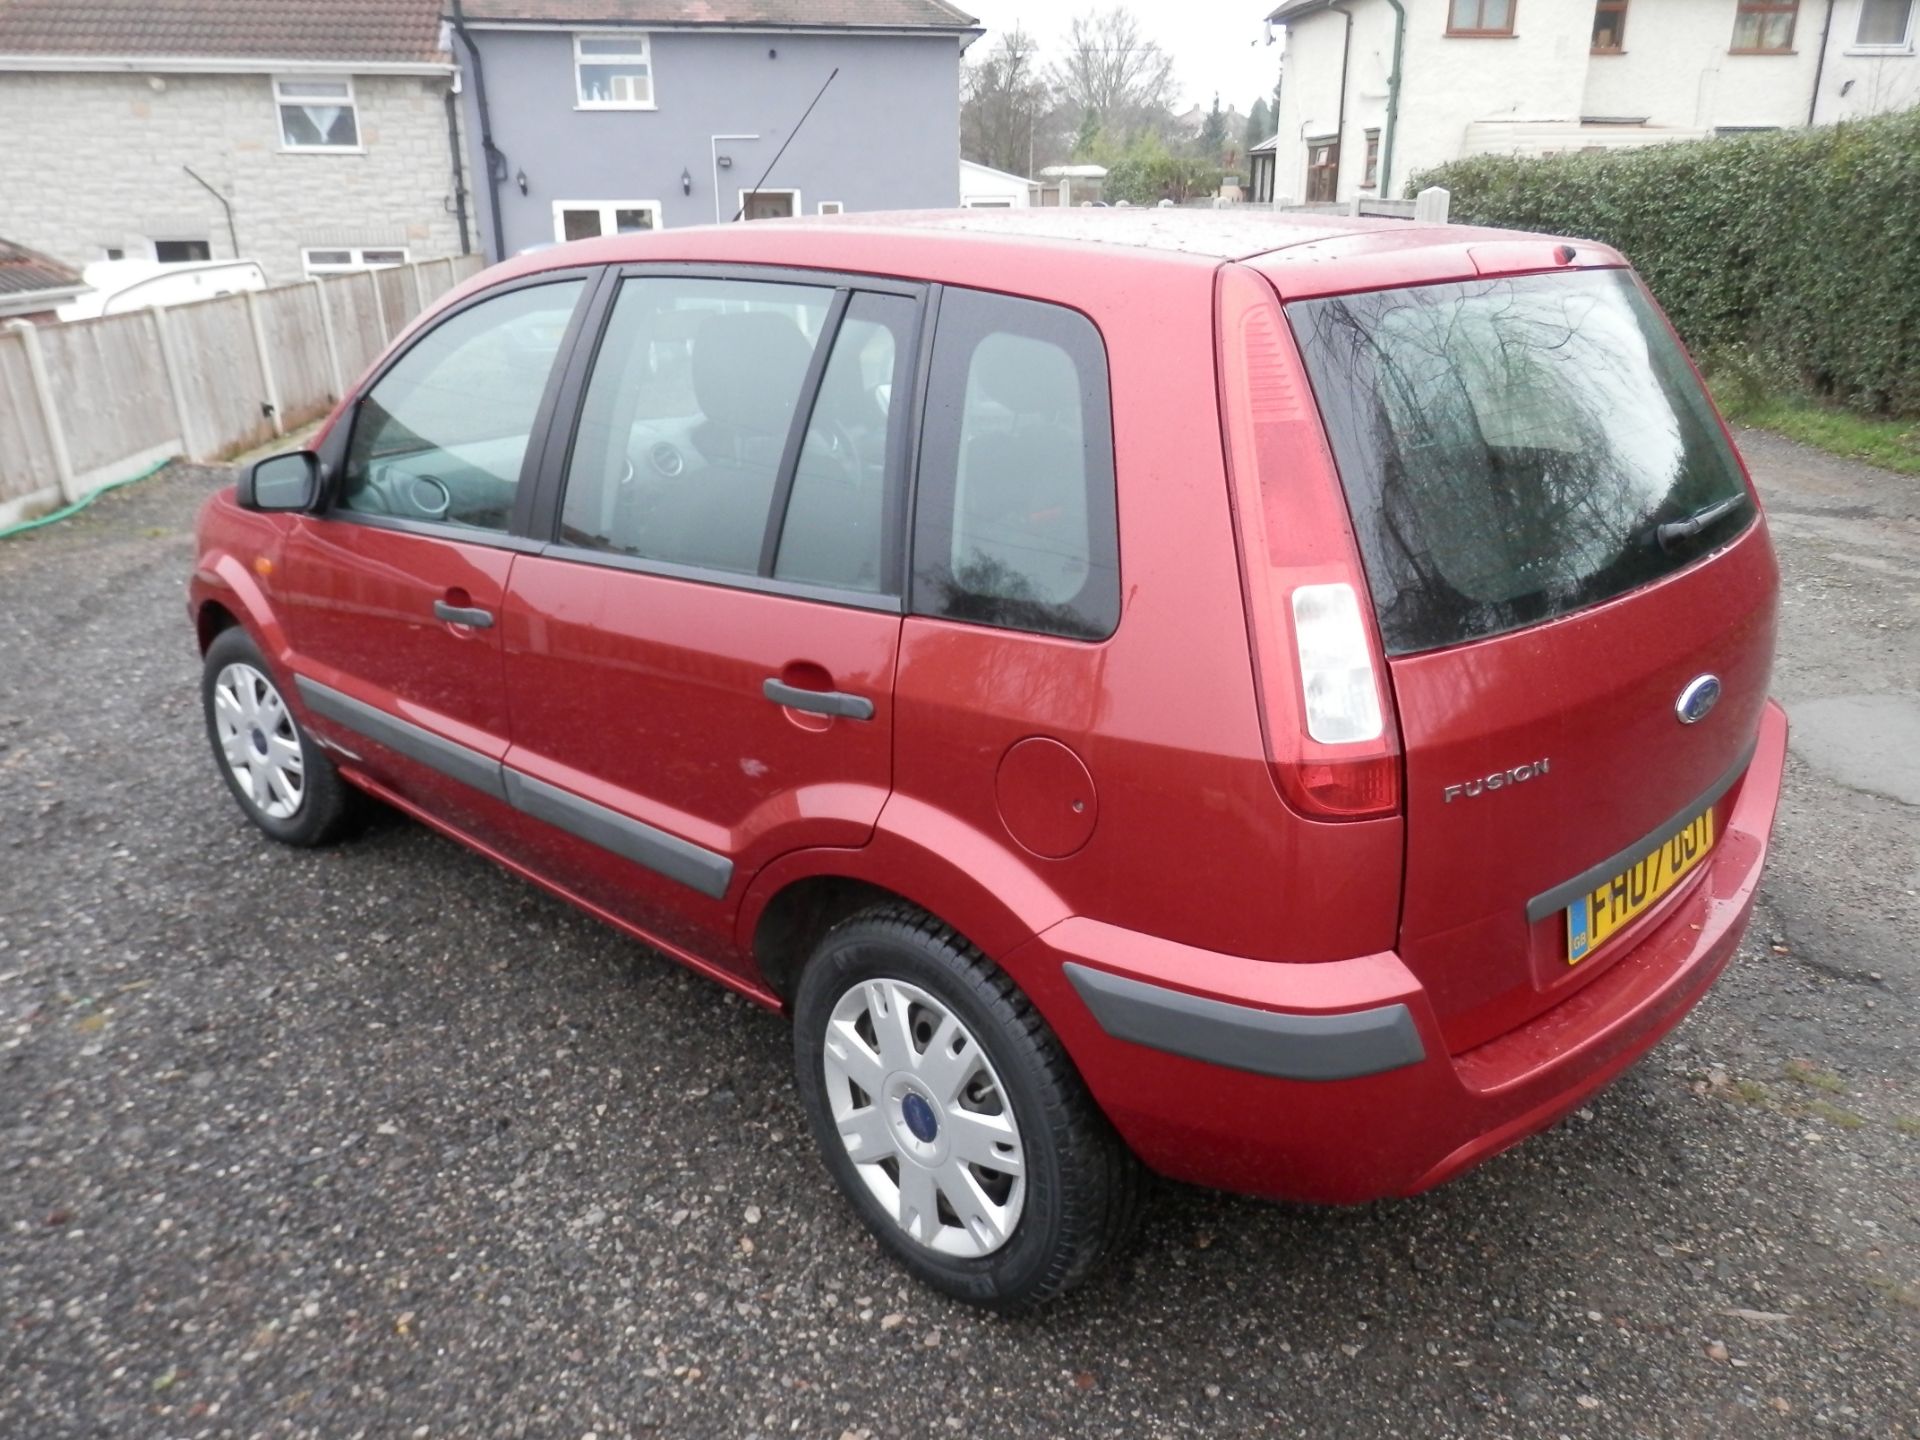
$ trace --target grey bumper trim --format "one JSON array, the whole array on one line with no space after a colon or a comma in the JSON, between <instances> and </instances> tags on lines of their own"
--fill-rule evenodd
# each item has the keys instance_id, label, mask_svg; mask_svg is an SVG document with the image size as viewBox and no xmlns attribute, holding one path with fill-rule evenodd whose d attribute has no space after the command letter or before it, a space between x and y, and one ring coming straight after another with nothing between
<instances>
[{"instance_id":1,"label":"grey bumper trim","mask_svg":"<svg viewBox=\"0 0 1920 1440\"><path fill-rule=\"evenodd\" d=\"M314 712L436 771L504 801L508 799L500 762L301 675L295 679L301 696Z\"/></svg>"},{"instance_id":2,"label":"grey bumper trim","mask_svg":"<svg viewBox=\"0 0 1920 1440\"><path fill-rule=\"evenodd\" d=\"M1199 1061L1273 1077L1298 1080L1329 1081L1361 1077L1417 1063L1425 1058L1424 1047L1407 1005L1398 1003L1350 1013L1309 1015L1274 1012L1196 996L1069 962L1063 970L1104 1030L1115 1037Z\"/></svg>"},{"instance_id":3,"label":"grey bumper trim","mask_svg":"<svg viewBox=\"0 0 1920 1440\"><path fill-rule=\"evenodd\" d=\"M1745 774L1757 750L1758 735L1742 749L1735 762L1711 787L1646 836L1576 876L1531 899L1526 910L1528 923L1533 924L1565 908L1578 898L1607 883L1674 836L1695 817L1713 805Z\"/></svg>"},{"instance_id":4,"label":"grey bumper trim","mask_svg":"<svg viewBox=\"0 0 1920 1440\"><path fill-rule=\"evenodd\" d=\"M510 768L504 771L508 801L518 809L715 899L725 896L734 869L731 859Z\"/></svg>"},{"instance_id":5,"label":"grey bumper trim","mask_svg":"<svg viewBox=\"0 0 1920 1440\"><path fill-rule=\"evenodd\" d=\"M301 695L314 712L442 774L480 790L528 814L712 898L724 897L734 868L731 859L507 767L500 762L305 677L295 677Z\"/></svg>"}]
</instances>

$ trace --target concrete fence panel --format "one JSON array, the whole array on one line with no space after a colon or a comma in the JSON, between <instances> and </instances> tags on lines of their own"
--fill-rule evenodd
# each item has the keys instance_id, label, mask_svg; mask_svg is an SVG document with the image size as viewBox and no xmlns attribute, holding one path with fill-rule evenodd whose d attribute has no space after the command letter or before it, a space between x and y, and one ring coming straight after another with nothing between
<instances>
[{"instance_id":1,"label":"concrete fence panel","mask_svg":"<svg viewBox=\"0 0 1920 1440\"><path fill-rule=\"evenodd\" d=\"M42 327L38 332L50 381L61 402L61 418L74 469L82 488L119 476L105 472L128 469L136 471L181 449L178 416L168 384L166 364L152 313L145 311Z\"/></svg>"},{"instance_id":2,"label":"concrete fence panel","mask_svg":"<svg viewBox=\"0 0 1920 1440\"><path fill-rule=\"evenodd\" d=\"M245 296L231 295L170 308L168 323L180 343L176 346L181 365L180 383L194 431L188 452L196 458L214 458L235 449L263 444L277 433L268 406L269 394L261 368Z\"/></svg>"},{"instance_id":3,"label":"concrete fence panel","mask_svg":"<svg viewBox=\"0 0 1920 1440\"><path fill-rule=\"evenodd\" d=\"M37 396L26 350L26 339L21 332L0 327L0 506L43 492L57 483L54 453Z\"/></svg>"},{"instance_id":4,"label":"concrete fence panel","mask_svg":"<svg viewBox=\"0 0 1920 1440\"><path fill-rule=\"evenodd\" d=\"M328 303L341 365L350 387L386 345L386 332L381 319L373 272L360 272L326 279L321 287Z\"/></svg>"},{"instance_id":5,"label":"concrete fence panel","mask_svg":"<svg viewBox=\"0 0 1920 1440\"><path fill-rule=\"evenodd\" d=\"M266 344L273 364L283 429L293 430L325 414L337 398L322 324L320 292L310 285L294 285L259 292L256 303Z\"/></svg>"}]
</instances>

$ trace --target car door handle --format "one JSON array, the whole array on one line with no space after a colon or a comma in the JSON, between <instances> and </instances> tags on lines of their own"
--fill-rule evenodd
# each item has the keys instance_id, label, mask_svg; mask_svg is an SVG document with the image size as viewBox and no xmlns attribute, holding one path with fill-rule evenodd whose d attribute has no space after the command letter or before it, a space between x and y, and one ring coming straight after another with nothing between
<instances>
[{"instance_id":1,"label":"car door handle","mask_svg":"<svg viewBox=\"0 0 1920 1440\"><path fill-rule=\"evenodd\" d=\"M455 606L441 600L436 600L433 605L433 613L437 619L452 624L459 624L478 629L491 628L494 623L494 613L483 608Z\"/></svg>"},{"instance_id":2,"label":"car door handle","mask_svg":"<svg viewBox=\"0 0 1920 1440\"><path fill-rule=\"evenodd\" d=\"M809 690L787 684L776 678L769 677L763 682L763 696L782 707L814 713L865 721L873 717L875 708L872 701L864 697L844 692Z\"/></svg>"}]
</instances>

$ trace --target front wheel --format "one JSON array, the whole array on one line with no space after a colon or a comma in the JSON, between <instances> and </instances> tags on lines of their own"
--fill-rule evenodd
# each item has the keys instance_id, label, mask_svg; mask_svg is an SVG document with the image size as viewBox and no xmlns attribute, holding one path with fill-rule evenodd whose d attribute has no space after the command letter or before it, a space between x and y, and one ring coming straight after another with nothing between
<instances>
[{"instance_id":1,"label":"front wheel","mask_svg":"<svg viewBox=\"0 0 1920 1440\"><path fill-rule=\"evenodd\" d=\"M887 904L861 913L830 931L804 970L795 1004L797 1073L802 1099L826 1165L869 1229L921 1279L958 1298L1000 1310L1031 1307L1072 1289L1117 1248L1132 1225L1144 1182L1139 1167L1094 1103L1049 1028L1007 976L945 926L911 907Z\"/></svg>"},{"instance_id":2,"label":"front wheel","mask_svg":"<svg viewBox=\"0 0 1920 1440\"><path fill-rule=\"evenodd\" d=\"M266 834L289 845L310 846L328 843L344 833L355 817L356 795L339 776L329 759L300 727L255 643L245 631L235 626L220 633L206 651L202 681L203 710L208 736L223 778L246 816Z\"/></svg>"}]
</instances>

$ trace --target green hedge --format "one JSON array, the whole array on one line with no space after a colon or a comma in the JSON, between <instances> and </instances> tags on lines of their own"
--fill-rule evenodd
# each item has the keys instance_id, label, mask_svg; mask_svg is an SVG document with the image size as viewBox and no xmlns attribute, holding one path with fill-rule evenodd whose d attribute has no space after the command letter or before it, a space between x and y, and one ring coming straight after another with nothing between
<instances>
[{"instance_id":1,"label":"green hedge","mask_svg":"<svg viewBox=\"0 0 1920 1440\"><path fill-rule=\"evenodd\" d=\"M1453 220L1594 238L1617 247L1637 266L1697 356L1774 369L1808 391L1871 414L1920 415L1920 110L1848 125L1536 159L1486 155L1451 163L1412 177L1409 194L1432 184L1449 188Z\"/></svg>"}]
</instances>

